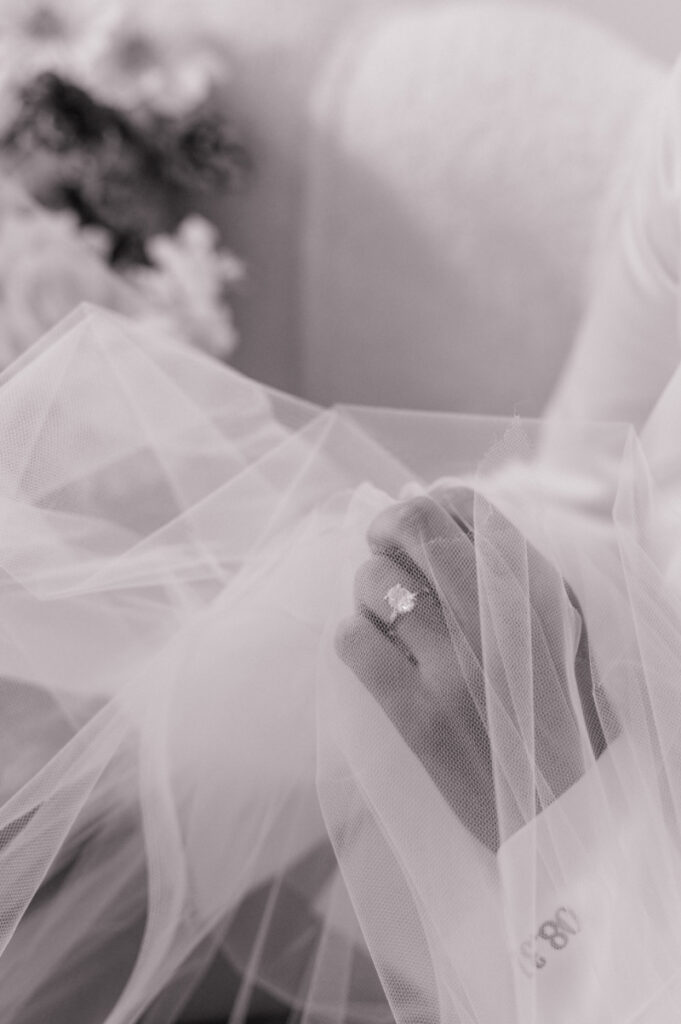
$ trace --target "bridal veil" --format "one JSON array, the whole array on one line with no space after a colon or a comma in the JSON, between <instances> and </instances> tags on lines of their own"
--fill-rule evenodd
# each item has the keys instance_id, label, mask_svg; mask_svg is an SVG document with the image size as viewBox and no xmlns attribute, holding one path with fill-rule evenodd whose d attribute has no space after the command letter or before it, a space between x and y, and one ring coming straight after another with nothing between
<instances>
[{"instance_id":1,"label":"bridal veil","mask_svg":"<svg viewBox=\"0 0 681 1024\"><path fill-rule=\"evenodd\" d=\"M642 436L615 426L567 427L546 458L534 423L356 408L322 409L265 388L202 355L95 309L82 309L12 365L0 380L1 763L0 856L0 1019L15 1024L176 1020L211 962L223 957L243 979L231 1016L242 1021L255 985L277 996L308 1022L603 1023L674 1020L681 962L680 743L681 647L678 556L678 395L681 378L673 379ZM416 607L390 624L386 584L406 586L416 577ZM609 477L594 479L587 455L601 445L618 454Z\"/></svg>"}]
</instances>

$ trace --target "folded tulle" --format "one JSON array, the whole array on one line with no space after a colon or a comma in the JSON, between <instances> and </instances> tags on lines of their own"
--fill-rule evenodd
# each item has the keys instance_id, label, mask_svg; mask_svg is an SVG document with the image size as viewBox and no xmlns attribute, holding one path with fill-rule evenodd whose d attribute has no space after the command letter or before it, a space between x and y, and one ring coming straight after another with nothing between
<instances>
[{"instance_id":1,"label":"folded tulle","mask_svg":"<svg viewBox=\"0 0 681 1024\"><path fill-rule=\"evenodd\" d=\"M681 607L674 572L674 501L655 476L657 435L674 426L671 397L642 444L626 427L570 427L549 460L539 447L541 424L354 408L323 410L265 388L174 342L144 335L120 318L85 308L0 377L0 702L0 1019L10 1024L167 1022L179 1018L210 964L229 962L242 978L231 1016L244 1018L253 988L263 988L309 1021L600 1024L671 1020L681 966L680 751ZM413 585L415 609L389 622L386 591L393 584ZM590 470L608 452L610 502Z\"/></svg>"}]
</instances>

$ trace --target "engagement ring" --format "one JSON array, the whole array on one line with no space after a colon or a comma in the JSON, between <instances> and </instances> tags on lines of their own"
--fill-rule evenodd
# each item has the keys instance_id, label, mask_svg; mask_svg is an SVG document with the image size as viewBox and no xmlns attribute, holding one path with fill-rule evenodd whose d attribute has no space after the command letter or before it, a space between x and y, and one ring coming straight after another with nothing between
<instances>
[{"instance_id":1,"label":"engagement ring","mask_svg":"<svg viewBox=\"0 0 681 1024\"><path fill-rule=\"evenodd\" d=\"M391 610L391 615L389 621L390 625L394 624L398 617L413 611L416 605L417 592L412 592L401 584L396 584L386 593L385 598L389 605Z\"/></svg>"}]
</instances>

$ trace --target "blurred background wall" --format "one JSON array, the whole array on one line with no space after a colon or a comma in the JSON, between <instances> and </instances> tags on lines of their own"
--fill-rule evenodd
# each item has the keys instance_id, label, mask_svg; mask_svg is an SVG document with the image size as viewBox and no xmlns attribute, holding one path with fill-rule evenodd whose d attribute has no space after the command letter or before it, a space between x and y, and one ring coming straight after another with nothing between
<instances>
[{"instance_id":1,"label":"blurred background wall","mask_svg":"<svg viewBox=\"0 0 681 1024\"><path fill-rule=\"evenodd\" d=\"M576 12L595 19L618 32L641 48L662 59L673 60L681 49L681 3L677 0L549 0L572 9Z\"/></svg>"},{"instance_id":2,"label":"blurred background wall","mask_svg":"<svg viewBox=\"0 0 681 1024\"><path fill-rule=\"evenodd\" d=\"M614 171L632 158L632 139L681 44L680 0L308 0L231 0L219 7L219 20L235 59L233 104L244 116L259 166L250 194L229 202L225 212L236 251L245 255L250 275L236 310L243 341L235 365L250 375L323 404L346 402L535 416L544 407L575 335L587 297L592 258Z\"/></svg>"}]
</instances>

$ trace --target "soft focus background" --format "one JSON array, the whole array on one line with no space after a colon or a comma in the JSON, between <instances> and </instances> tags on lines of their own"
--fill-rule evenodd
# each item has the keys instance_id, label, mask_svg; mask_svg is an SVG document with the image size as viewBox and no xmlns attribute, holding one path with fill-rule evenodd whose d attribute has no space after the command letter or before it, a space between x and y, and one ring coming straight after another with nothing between
<instances>
[{"instance_id":1,"label":"soft focus background","mask_svg":"<svg viewBox=\"0 0 681 1024\"><path fill-rule=\"evenodd\" d=\"M646 125L681 43L681 6L674 0L359 0L102 0L0 0L0 150L4 161L0 207L0 369L82 300L111 306L143 321L147 330L169 332L222 358L256 378L324 405L343 402L495 414L540 415L573 345L642 149Z\"/></svg>"},{"instance_id":2,"label":"soft focus background","mask_svg":"<svg viewBox=\"0 0 681 1024\"><path fill-rule=\"evenodd\" d=\"M538 0L534 3L454 0L277 0L237 0L220 6L219 25L232 41L236 65L235 96L246 116L259 167L250 195L228 204L235 250L246 257L250 279L235 308L243 342L235 363L246 372L324 404L339 401L529 415L541 412L577 331L605 224L612 216L611 184L623 179L636 154L636 134L681 42L681 6L670 0Z\"/></svg>"},{"instance_id":3,"label":"soft focus background","mask_svg":"<svg viewBox=\"0 0 681 1024\"><path fill-rule=\"evenodd\" d=\"M552 0L557 3L561 3L579 13L598 20L605 26L613 29L638 47L662 59L673 60L681 48L681 5L675 0L606 0Z\"/></svg>"}]
</instances>

